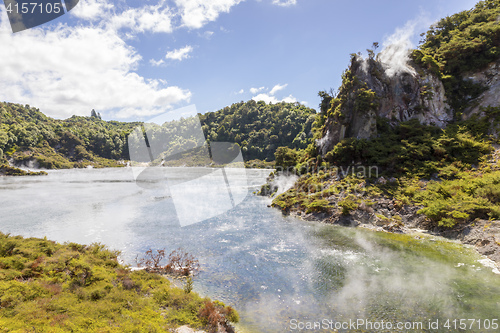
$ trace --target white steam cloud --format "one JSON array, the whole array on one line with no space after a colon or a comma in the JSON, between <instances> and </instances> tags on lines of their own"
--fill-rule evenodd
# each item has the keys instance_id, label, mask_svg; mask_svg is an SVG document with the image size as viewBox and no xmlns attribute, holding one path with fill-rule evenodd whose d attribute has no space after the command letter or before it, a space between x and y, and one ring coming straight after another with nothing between
<instances>
[{"instance_id":1,"label":"white steam cloud","mask_svg":"<svg viewBox=\"0 0 500 333\"><path fill-rule=\"evenodd\" d=\"M432 21L425 13L421 13L418 17L409 21L402 27L397 28L395 32L384 40L382 44L383 48L381 52L377 56L377 60L383 64L386 70L386 74L391 77L399 73L409 73L415 76L416 72L408 63L411 50L415 47L413 41L419 31L425 31L432 22Z\"/></svg>"},{"instance_id":2,"label":"white steam cloud","mask_svg":"<svg viewBox=\"0 0 500 333\"><path fill-rule=\"evenodd\" d=\"M417 21L408 21L404 27L396 29L395 33L388 37L383 43L384 48L378 56L378 60L386 67L386 74L391 77L399 73L403 73L405 72L414 75L416 74L414 69L408 65L410 51L414 46L411 39L415 34L417 23Z\"/></svg>"}]
</instances>

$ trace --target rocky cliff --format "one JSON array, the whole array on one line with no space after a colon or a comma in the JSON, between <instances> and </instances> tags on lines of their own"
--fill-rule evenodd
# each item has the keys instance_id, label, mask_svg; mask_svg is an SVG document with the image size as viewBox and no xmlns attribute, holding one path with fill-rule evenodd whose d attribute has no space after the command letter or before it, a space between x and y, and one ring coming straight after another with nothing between
<instances>
[{"instance_id":1,"label":"rocky cliff","mask_svg":"<svg viewBox=\"0 0 500 333\"><path fill-rule=\"evenodd\" d=\"M445 86L434 70L418 65L409 59L405 65L395 69L390 64L383 61L386 56L382 53L376 58L364 59L358 55L353 56L349 68L343 75L343 83L337 95L331 101L331 107L327 112L327 117L323 132L323 137L317 142L320 154L324 155L343 139L350 137L361 139L368 139L377 136L377 118L382 117L388 119L392 125L415 118L419 120L422 124L433 125L443 128L454 119L454 111L447 102ZM480 114L483 109L488 106L495 107L500 106L500 59L490 64L486 69L464 75L465 79L480 84L487 89L480 96L470 102L463 115L463 119L468 119L475 114Z\"/></svg>"}]
</instances>

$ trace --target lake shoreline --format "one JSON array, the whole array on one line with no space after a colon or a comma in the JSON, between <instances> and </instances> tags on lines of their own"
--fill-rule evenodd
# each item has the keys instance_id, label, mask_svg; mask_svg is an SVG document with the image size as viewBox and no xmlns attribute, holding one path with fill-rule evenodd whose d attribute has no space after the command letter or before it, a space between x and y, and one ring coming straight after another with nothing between
<instances>
[{"instance_id":1,"label":"lake shoreline","mask_svg":"<svg viewBox=\"0 0 500 333\"><path fill-rule=\"evenodd\" d=\"M441 237L451 241L457 241L466 246L471 246L481 255L489 259L494 264L493 271L496 274L500 274L500 221L477 220L472 224L458 226L450 229L440 228L428 228L429 224L424 215L416 213L421 207L411 205L407 205L399 209L398 213L402 218L399 222L382 217L395 211L390 199L382 199L375 205L367 209L359 208L353 211L349 215L322 213L308 213L297 210L282 213L306 221L311 221L347 227L358 227L380 232L405 234L420 237L419 235L425 235Z\"/></svg>"},{"instance_id":2,"label":"lake shoreline","mask_svg":"<svg viewBox=\"0 0 500 333\"><path fill-rule=\"evenodd\" d=\"M11 165L4 164L0 164L0 177L7 177L11 176L15 177L20 176L33 176L48 175L46 171L42 170L36 171L32 171L29 169L23 169L11 166Z\"/></svg>"}]
</instances>

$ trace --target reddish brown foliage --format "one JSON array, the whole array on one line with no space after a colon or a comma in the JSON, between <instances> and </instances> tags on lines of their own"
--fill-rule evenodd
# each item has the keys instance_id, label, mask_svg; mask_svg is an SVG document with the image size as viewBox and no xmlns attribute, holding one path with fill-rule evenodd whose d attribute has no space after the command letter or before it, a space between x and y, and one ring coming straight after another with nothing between
<instances>
[{"instance_id":1,"label":"reddish brown foliage","mask_svg":"<svg viewBox=\"0 0 500 333\"><path fill-rule=\"evenodd\" d=\"M222 303L216 302L206 301L204 307L200 310L199 315L202 320L207 326L210 333L223 332L229 333L233 333L234 331L233 327L230 325L230 321L237 322L237 316L234 310L230 307L225 307Z\"/></svg>"},{"instance_id":2,"label":"reddish brown foliage","mask_svg":"<svg viewBox=\"0 0 500 333\"><path fill-rule=\"evenodd\" d=\"M167 264L162 267L161 262L165 257L165 249L157 250L155 252L151 249L145 252L145 257L138 260L136 259L137 265L140 267L144 266L147 271L162 273L175 274L184 276L188 276L193 274L199 270L199 261L194 256L179 248L170 253L167 259Z\"/></svg>"}]
</instances>

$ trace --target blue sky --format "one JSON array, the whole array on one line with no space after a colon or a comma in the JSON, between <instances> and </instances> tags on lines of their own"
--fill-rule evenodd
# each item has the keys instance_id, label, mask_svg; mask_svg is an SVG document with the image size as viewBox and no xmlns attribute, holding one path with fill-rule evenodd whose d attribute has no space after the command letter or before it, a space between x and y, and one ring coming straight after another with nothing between
<instances>
[{"instance_id":1,"label":"blue sky","mask_svg":"<svg viewBox=\"0 0 500 333\"><path fill-rule=\"evenodd\" d=\"M44 113L57 118L67 118L74 114L89 115L93 107L107 120L146 120L160 113L194 104L199 112L214 111L236 102L254 99L268 102L297 101L314 108L319 104L318 91L339 87L341 73L347 68L350 53L367 50L375 41L384 46L391 41L404 39L415 47L428 26L440 18L473 7L477 1L467 0L374 1L300 0L200 0L136 1L80 0L79 4L68 14L42 26L13 34L2 4L0 15L0 55L3 60L0 70L0 100L36 106Z\"/></svg>"}]
</instances>

